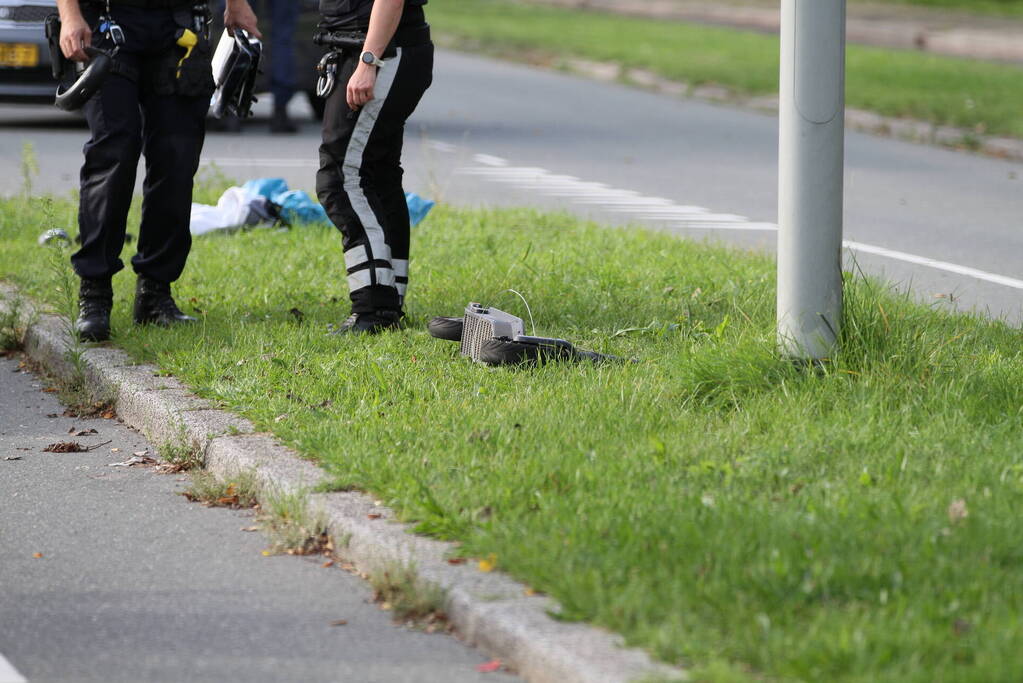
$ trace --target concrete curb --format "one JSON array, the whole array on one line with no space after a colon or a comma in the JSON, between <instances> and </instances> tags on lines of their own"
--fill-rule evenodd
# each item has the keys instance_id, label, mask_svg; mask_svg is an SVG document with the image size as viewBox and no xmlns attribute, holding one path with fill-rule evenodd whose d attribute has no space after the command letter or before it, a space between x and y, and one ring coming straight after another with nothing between
<instances>
[{"instance_id":1,"label":"concrete curb","mask_svg":"<svg viewBox=\"0 0 1023 683\"><path fill-rule=\"evenodd\" d=\"M483 573L471 564L451 565L446 560L456 546L410 533L410 525L397 522L393 511L379 505L368 495L360 492L314 493L315 487L327 479L323 470L266 434L258 434L249 421L215 408L207 401L192 395L180 381L162 375L154 365L134 364L125 352L111 347L92 347L82 354L82 372L88 390L111 401L120 419L158 445L187 445L203 454L207 469L222 479L247 471L254 473L261 500L281 494L304 494L311 513L324 515L339 554L364 574L400 566L412 570L420 580L446 590L446 611L459 637L497 658L528 681L543 683L604 683L643 680L688 680L686 672L654 662L644 651L625 648L622 637L596 627L557 621L549 615L558 611L558 605L550 598L528 594L527 587L499 572ZM21 297L26 316L25 353L60 379L73 379L77 372L66 356L70 345L66 324L57 316L35 314L38 309ZM10 309L9 300L19 296L16 288L0 282L0 314Z\"/></svg>"}]
</instances>

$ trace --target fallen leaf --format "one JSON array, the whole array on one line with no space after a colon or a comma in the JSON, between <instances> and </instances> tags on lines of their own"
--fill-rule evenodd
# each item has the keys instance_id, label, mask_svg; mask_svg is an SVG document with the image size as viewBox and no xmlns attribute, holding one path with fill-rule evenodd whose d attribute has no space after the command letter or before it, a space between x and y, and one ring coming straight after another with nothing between
<instances>
[{"instance_id":1,"label":"fallen leaf","mask_svg":"<svg viewBox=\"0 0 1023 683\"><path fill-rule=\"evenodd\" d=\"M60 417L60 415L56 413L51 413L46 415L47 418L56 418Z\"/></svg>"},{"instance_id":2,"label":"fallen leaf","mask_svg":"<svg viewBox=\"0 0 1023 683\"><path fill-rule=\"evenodd\" d=\"M496 554L490 553L487 558L479 561L478 566L480 572L491 572L496 568L497 560Z\"/></svg>"},{"instance_id":3,"label":"fallen leaf","mask_svg":"<svg viewBox=\"0 0 1023 683\"><path fill-rule=\"evenodd\" d=\"M524 589L524 595L528 597L530 597L534 596L538 594L538 591L530 587L528 587Z\"/></svg>"},{"instance_id":4,"label":"fallen leaf","mask_svg":"<svg viewBox=\"0 0 1023 683\"><path fill-rule=\"evenodd\" d=\"M113 408L108 408L100 413L100 417L104 419L116 419L116 414Z\"/></svg>"},{"instance_id":5,"label":"fallen leaf","mask_svg":"<svg viewBox=\"0 0 1023 683\"><path fill-rule=\"evenodd\" d=\"M144 451L133 452L133 456L138 457L142 457L147 456L148 452L148 450L142 450Z\"/></svg>"},{"instance_id":6,"label":"fallen leaf","mask_svg":"<svg viewBox=\"0 0 1023 683\"><path fill-rule=\"evenodd\" d=\"M6 456L2 459L5 461L10 461L23 460L22 456Z\"/></svg>"},{"instance_id":7,"label":"fallen leaf","mask_svg":"<svg viewBox=\"0 0 1023 683\"><path fill-rule=\"evenodd\" d=\"M122 467L145 466L150 466L158 463L155 459L144 454L144 451L142 455L136 455L122 462L110 463L107 465L110 467Z\"/></svg>"},{"instance_id":8,"label":"fallen leaf","mask_svg":"<svg viewBox=\"0 0 1023 683\"><path fill-rule=\"evenodd\" d=\"M501 661L497 659L476 666L476 670L481 673L490 673L494 672L499 671L502 665Z\"/></svg>"},{"instance_id":9,"label":"fallen leaf","mask_svg":"<svg viewBox=\"0 0 1023 683\"><path fill-rule=\"evenodd\" d=\"M279 423L288 418L289 416L287 413L277 416L274 420L275 423Z\"/></svg>"},{"instance_id":10,"label":"fallen leaf","mask_svg":"<svg viewBox=\"0 0 1023 683\"><path fill-rule=\"evenodd\" d=\"M87 452L87 449L77 442L55 442L57 443L52 443L43 449L44 452L61 453L72 453Z\"/></svg>"},{"instance_id":11,"label":"fallen leaf","mask_svg":"<svg viewBox=\"0 0 1023 683\"><path fill-rule=\"evenodd\" d=\"M43 558L43 554L38 552L34 553L33 554L33 558L38 559L39 559Z\"/></svg>"},{"instance_id":12,"label":"fallen leaf","mask_svg":"<svg viewBox=\"0 0 1023 683\"><path fill-rule=\"evenodd\" d=\"M368 513L366 518L373 519L378 519L382 517L382 513Z\"/></svg>"},{"instance_id":13,"label":"fallen leaf","mask_svg":"<svg viewBox=\"0 0 1023 683\"><path fill-rule=\"evenodd\" d=\"M330 622L330 626L343 626L348 624L347 620L343 619L338 619L340 620L335 620Z\"/></svg>"},{"instance_id":14,"label":"fallen leaf","mask_svg":"<svg viewBox=\"0 0 1023 683\"><path fill-rule=\"evenodd\" d=\"M244 532L254 532L259 531L259 527L257 526L250 526L246 527L242 527L240 530Z\"/></svg>"},{"instance_id":15,"label":"fallen leaf","mask_svg":"<svg viewBox=\"0 0 1023 683\"><path fill-rule=\"evenodd\" d=\"M272 555L271 551L267 550L263 550L261 553L264 557L268 557Z\"/></svg>"},{"instance_id":16,"label":"fallen leaf","mask_svg":"<svg viewBox=\"0 0 1023 683\"><path fill-rule=\"evenodd\" d=\"M452 558L448 558L447 561L450 565L460 565L466 563L466 558L458 557L454 557Z\"/></svg>"},{"instance_id":17,"label":"fallen leaf","mask_svg":"<svg viewBox=\"0 0 1023 683\"><path fill-rule=\"evenodd\" d=\"M41 390L45 393L55 393L59 390L58 389L54 387L48 387Z\"/></svg>"},{"instance_id":18,"label":"fallen leaf","mask_svg":"<svg viewBox=\"0 0 1023 683\"><path fill-rule=\"evenodd\" d=\"M75 436L85 436L98 433L96 429L85 429L76 431L74 427L70 427L68 434Z\"/></svg>"},{"instance_id":19,"label":"fallen leaf","mask_svg":"<svg viewBox=\"0 0 1023 683\"><path fill-rule=\"evenodd\" d=\"M324 562L321 566L323 568L328 568L333 566L334 564L334 560L329 560Z\"/></svg>"},{"instance_id":20,"label":"fallen leaf","mask_svg":"<svg viewBox=\"0 0 1023 683\"><path fill-rule=\"evenodd\" d=\"M120 451L120 449L118 448L112 448L109 450L113 453L121 452Z\"/></svg>"}]
</instances>

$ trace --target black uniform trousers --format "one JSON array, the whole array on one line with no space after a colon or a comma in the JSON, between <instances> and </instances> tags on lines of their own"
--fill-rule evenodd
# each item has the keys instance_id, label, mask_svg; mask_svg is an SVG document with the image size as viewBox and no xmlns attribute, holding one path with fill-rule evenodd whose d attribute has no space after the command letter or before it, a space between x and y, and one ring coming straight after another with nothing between
<instances>
[{"instance_id":1,"label":"black uniform trousers","mask_svg":"<svg viewBox=\"0 0 1023 683\"><path fill-rule=\"evenodd\" d=\"M111 14L124 30L126 41L115 59L139 72L136 80L120 73L111 74L83 109L92 135L84 148L85 161L81 171L79 226L82 246L70 259L78 276L90 279L108 278L124 267L120 258L140 154L145 156L142 214L136 253L131 262L136 273L163 283L175 282L183 271L191 245L190 216L193 177L197 169L204 138L209 97L190 97L165 93L166 88L156 87L161 61L172 50L179 25L174 18L174 11L114 5ZM95 32L98 10L88 5L82 11ZM104 48L110 47L97 36L93 43Z\"/></svg>"},{"instance_id":2,"label":"black uniform trousers","mask_svg":"<svg viewBox=\"0 0 1023 683\"><path fill-rule=\"evenodd\" d=\"M432 82L433 51L425 25L427 39L419 44L400 47L383 56L387 64L378 70L373 99L356 112L350 110L346 101L346 86L358 63L358 55L346 52L339 66L338 85L326 101L317 188L318 198L332 221L343 234L344 257L353 312L360 313L378 310L401 310L408 282L410 221L402 184L401 155L405 123Z\"/></svg>"}]
</instances>

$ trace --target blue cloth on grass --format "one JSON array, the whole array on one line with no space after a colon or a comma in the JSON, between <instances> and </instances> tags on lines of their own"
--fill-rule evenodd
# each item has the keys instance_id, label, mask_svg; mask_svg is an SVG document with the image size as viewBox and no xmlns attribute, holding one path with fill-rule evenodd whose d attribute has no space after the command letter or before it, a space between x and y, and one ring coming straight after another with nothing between
<instances>
[{"instance_id":1,"label":"blue cloth on grass","mask_svg":"<svg viewBox=\"0 0 1023 683\"><path fill-rule=\"evenodd\" d=\"M283 178L260 178L247 181L242 188L252 196L263 196L281 207L281 215L289 224L300 223L330 223L323 207L312 199L306 192L299 190L289 190L287 183ZM405 192L411 225L415 226L421 222L435 205L434 201L426 199L413 192Z\"/></svg>"}]
</instances>

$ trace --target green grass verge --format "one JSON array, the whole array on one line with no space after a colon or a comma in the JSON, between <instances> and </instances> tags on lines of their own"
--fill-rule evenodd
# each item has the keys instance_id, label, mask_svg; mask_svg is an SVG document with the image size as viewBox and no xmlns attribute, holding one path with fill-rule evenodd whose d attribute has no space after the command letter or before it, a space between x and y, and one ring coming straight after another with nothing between
<instances>
[{"instance_id":1,"label":"green grass verge","mask_svg":"<svg viewBox=\"0 0 1023 683\"><path fill-rule=\"evenodd\" d=\"M938 9L953 10L975 14L988 14L1010 16L1023 16L1023 0L853 0L859 4L869 4L873 5L884 4L913 5Z\"/></svg>"},{"instance_id":2,"label":"green grass verge","mask_svg":"<svg viewBox=\"0 0 1023 683\"><path fill-rule=\"evenodd\" d=\"M777 93L779 44L776 36L691 24L564 9L500 0L432 0L428 8L433 29L454 44L512 56L528 51L556 60L574 57L619 63L632 68L648 69L664 77L696 85L711 84L724 85L745 96ZM912 52L849 45L848 50L847 105L891 116L910 118L971 129L976 132L1023 137L1023 68Z\"/></svg>"},{"instance_id":3,"label":"green grass verge","mask_svg":"<svg viewBox=\"0 0 1023 683\"><path fill-rule=\"evenodd\" d=\"M773 341L773 263L767 258L637 230L607 230L572 218L523 210L462 211L440 206L414 233L409 331L371 338L329 339L324 328L347 314L339 235L317 226L283 233L266 230L198 239L177 298L203 321L192 328L168 331L130 326L131 276L116 277L115 340L138 359L155 362L213 401L254 421L327 468L335 487L369 490L426 533L461 542L464 556L485 558L563 604L565 618L587 620L612 628L667 661L693 666L698 680L919 681L1010 681L1023 669L1023 430L1023 366L1019 332L995 322L931 310L860 279L850 284L842 353L821 373L801 371L775 357ZM454 344L431 339L423 329L428 316L455 313L471 299L522 312L510 286L530 299L539 333L567 337L586 347L639 359L640 363L609 366L552 365L530 369L490 369L462 360ZM69 228L76 210L69 202L0 200L0 273L38 296L51 286L36 235L54 223Z\"/></svg>"}]
</instances>

